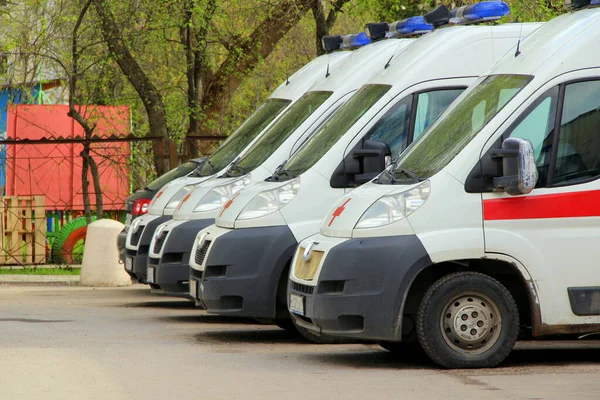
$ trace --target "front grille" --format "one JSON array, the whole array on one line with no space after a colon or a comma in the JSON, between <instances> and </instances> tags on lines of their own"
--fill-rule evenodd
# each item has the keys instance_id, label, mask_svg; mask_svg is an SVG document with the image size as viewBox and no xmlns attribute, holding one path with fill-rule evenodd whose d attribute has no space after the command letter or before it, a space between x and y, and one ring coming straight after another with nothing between
<instances>
[{"instance_id":1,"label":"front grille","mask_svg":"<svg viewBox=\"0 0 600 400\"><path fill-rule=\"evenodd\" d=\"M140 225L135 232L131 235L130 244L134 246L137 246L139 242L145 226L141 225Z\"/></svg>"},{"instance_id":2,"label":"front grille","mask_svg":"<svg viewBox=\"0 0 600 400\"><path fill-rule=\"evenodd\" d=\"M312 295L314 290L314 287L293 282L293 290L304 294Z\"/></svg>"},{"instance_id":3,"label":"front grille","mask_svg":"<svg viewBox=\"0 0 600 400\"><path fill-rule=\"evenodd\" d=\"M209 247L211 243L211 241L210 240L206 240L202 246L196 250L195 257L195 263L198 265L202 265L203 262L205 258Z\"/></svg>"},{"instance_id":4,"label":"front grille","mask_svg":"<svg viewBox=\"0 0 600 400\"><path fill-rule=\"evenodd\" d=\"M168 231L163 231L155 241L155 244L153 249L153 253L155 254L159 254L165 241L168 234Z\"/></svg>"}]
</instances>

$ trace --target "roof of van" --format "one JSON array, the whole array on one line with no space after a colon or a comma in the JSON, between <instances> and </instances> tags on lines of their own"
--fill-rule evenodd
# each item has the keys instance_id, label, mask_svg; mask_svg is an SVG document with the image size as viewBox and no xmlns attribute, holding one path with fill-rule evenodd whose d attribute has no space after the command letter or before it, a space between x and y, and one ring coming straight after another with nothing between
<instances>
[{"instance_id":1,"label":"roof of van","mask_svg":"<svg viewBox=\"0 0 600 400\"><path fill-rule=\"evenodd\" d=\"M383 71L385 65L395 51L400 51L405 48L416 42L416 39L386 39L372 43L353 51L350 55L337 65L336 71L334 69L329 77L323 77L314 83L310 90L313 91L324 91L328 90L333 91L353 85L357 80L357 76L362 75L366 79L374 74L378 68ZM364 80L357 86L362 86Z\"/></svg>"},{"instance_id":2,"label":"roof of van","mask_svg":"<svg viewBox=\"0 0 600 400\"><path fill-rule=\"evenodd\" d=\"M389 68L374 76L368 83L393 85L402 80L404 85L410 80L421 82L437 79L479 76L488 71L500 57L507 53L507 49L516 48L519 38L527 36L544 24L541 23L525 23L521 24L504 24L492 26L451 26L439 29L420 38L415 44L396 54L392 60Z\"/></svg>"},{"instance_id":3,"label":"roof of van","mask_svg":"<svg viewBox=\"0 0 600 400\"><path fill-rule=\"evenodd\" d=\"M548 22L533 34L523 40L520 48L521 54L516 58L512 52L500 60L491 73L496 74L513 74L544 75L545 79L549 79L567 72L580 69L600 67L600 7L571 12L560 16Z\"/></svg>"},{"instance_id":4,"label":"roof of van","mask_svg":"<svg viewBox=\"0 0 600 400\"><path fill-rule=\"evenodd\" d=\"M274 98L295 100L301 96L317 81L326 76L328 69L328 64L330 70L334 68L343 60L353 53L350 51L339 51L333 53L319 56L308 63L292 75L273 92L269 97Z\"/></svg>"}]
</instances>

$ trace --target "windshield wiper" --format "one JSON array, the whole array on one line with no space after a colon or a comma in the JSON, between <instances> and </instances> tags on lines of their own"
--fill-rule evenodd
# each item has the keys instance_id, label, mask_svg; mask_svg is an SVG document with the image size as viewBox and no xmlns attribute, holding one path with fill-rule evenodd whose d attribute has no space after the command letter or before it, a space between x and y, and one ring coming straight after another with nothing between
<instances>
[{"instance_id":1,"label":"windshield wiper","mask_svg":"<svg viewBox=\"0 0 600 400\"><path fill-rule=\"evenodd\" d=\"M285 165L287 164L288 160L286 160L276 168L272 175L268 180L269 181L279 181L281 175L285 175L289 177L291 179L295 178L295 175L289 170L285 169Z\"/></svg>"},{"instance_id":2,"label":"windshield wiper","mask_svg":"<svg viewBox=\"0 0 600 400\"><path fill-rule=\"evenodd\" d=\"M409 170L402 168L398 168L400 169L395 169L394 172L399 172L403 174L409 178L413 179L416 183L423 181L424 180L415 173Z\"/></svg>"},{"instance_id":3,"label":"windshield wiper","mask_svg":"<svg viewBox=\"0 0 600 400\"><path fill-rule=\"evenodd\" d=\"M238 171L242 174L247 174L248 172L245 168L241 167L238 165L241 159L241 157L236 157L238 158L234 159L223 176L226 177L233 177L234 175L232 174L234 170Z\"/></svg>"},{"instance_id":4,"label":"windshield wiper","mask_svg":"<svg viewBox=\"0 0 600 400\"><path fill-rule=\"evenodd\" d=\"M210 158L206 158L205 162L209 165L213 174L216 174L217 172L216 168L214 166L210 160ZM201 168L200 166L199 168Z\"/></svg>"}]
</instances>

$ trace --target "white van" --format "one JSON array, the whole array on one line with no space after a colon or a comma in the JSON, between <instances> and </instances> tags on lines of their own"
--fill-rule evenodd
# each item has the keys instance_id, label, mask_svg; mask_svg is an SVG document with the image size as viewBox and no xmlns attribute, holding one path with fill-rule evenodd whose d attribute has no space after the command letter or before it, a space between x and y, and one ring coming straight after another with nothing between
<instances>
[{"instance_id":1,"label":"white van","mask_svg":"<svg viewBox=\"0 0 600 400\"><path fill-rule=\"evenodd\" d=\"M286 290L289 266L299 241L319 231L319 223L332 203L348 192L378 175L386 167L386 154L399 154L411 142L416 139L463 90L491 67L498 58L516 44L521 34L526 35L537 28L537 23L493 26L460 26L443 28L424 36L390 61L390 66L374 77L347 103L270 179L238 192L221 210L214 225L202 231L196 239L190 279L199 282L199 298L210 313L265 318L289 318L286 302ZM311 339L311 333L300 331ZM196 282L190 281L191 291Z\"/></svg>"},{"instance_id":2,"label":"white van","mask_svg":"<svg viewBox=\"0 0 600 400\"><path fill-rule=\"evenodd\" d=\"M347 36L348 40L355 37L359 43L369 44L354 51L336 66L327 77L323 77L295 104L241 157L235 161L225 173L199 185L185 197L174 214L173 219L158 226L152 240L150 247L146 277L154 292L187 296L188 292L189 268L190 253L197 233L208 226L213 224L222 206L241 189L272 175L281 163L286 161L335 110L351 98L358 89L377 71L383 68L394 53L399 51L413 43L416 39L392 39L377 41L371 44L365 33Z\"/></svg>"},{"instance_id":3,"label":"white van","mask_svg":"<svg viewBox=\"0 0 600 400\"><path fill-rule=\"evenodd\" d=\"M597 265L600 254L600 75L600 8L591 8L565 14L545 24L504 57L487 75L480 78L397 162L372 182L341 198L322 220L320 233L303 241L297 250L289 284L289 307L297 322L313 332L376 341L392 351L404 348L397 342L417 340L432 360L445 368L495 367L510 353L519 335L524 338L600 332L600 276Z\"/></svg>"},{"instance_id":4,"label":"white van","mask_svg":"<svg viewBox=\"0 0 600 400\"><path fill-rule=\"evenodd\" d=\"M337 52L317 57L295 73L275 90L267 100L205 161L200 170L195 173L193 177L182 177L168 183L156 194L149 205L148 213L133 220L125 242L125 270L135 279L141 282L145 282L147 270L146 266L149 247L152 236L157 226L170 219L181 199L196 185L224 172L232 161L246 150L287 110L318 80L323 77L341 61L348 56L348 52Z\"/></svg>"}]
</instances>

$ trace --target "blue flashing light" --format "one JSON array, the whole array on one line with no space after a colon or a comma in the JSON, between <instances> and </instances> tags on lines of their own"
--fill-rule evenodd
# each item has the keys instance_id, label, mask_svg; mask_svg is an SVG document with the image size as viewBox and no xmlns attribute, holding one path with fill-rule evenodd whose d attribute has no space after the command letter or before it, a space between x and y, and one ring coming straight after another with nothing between
<instances>
[{"instance_id":1,"label":"blue flashing light","mask_svg":"<svg viewBox=\"0 0 600 400\"><path fill-rule=\"evenodd\" d=\"M592 0L590 4L591 5L600 5L600 0Z\"/></svg>"},{"instance_id":2,"label":"blue flashing light","mask_svg":"<svg viewBox=\"0 0 600 400\"><path fill-rule=\"evenodd\" d=\"M422 34L430 32L434 29L433 25L427 23L423 16L416 16L412 17L392 23L389 30L388 37L392 37L401 36Z\"/></svg>"},{"instance_id":3,"label":"blue flashing light","mask_svg":"<svg viewBox=\"0 0 600 400\"><path fill-rule=\"evenodd\" d=\"M451 15L450 23L461 24L483 21L488 21L497 20L509 14L510 12L510 8L508 4L503 1L486 1L479 3L460 7L450 11Z\"/></svg>"},{"instance_id":4,"label":"blue flashing light","mask_svg":"<svg viewBox=\"0 0 600 400\"><path fill-rule=\"evenodd\" d=\"M366 32L360 32L360 33L342 36L342 42L339 49L350 49L360 47L367 45L371 43L371 39L367 37Z\"/></svg>"}]
</instances>

